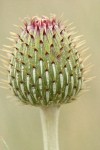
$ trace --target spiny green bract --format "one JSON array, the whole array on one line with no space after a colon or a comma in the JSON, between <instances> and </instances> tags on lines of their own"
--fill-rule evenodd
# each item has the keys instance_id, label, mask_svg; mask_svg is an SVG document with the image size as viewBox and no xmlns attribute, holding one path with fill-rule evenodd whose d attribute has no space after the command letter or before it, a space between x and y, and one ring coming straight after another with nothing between
<instances>
[{"instance_id":1,"label":"spiny green bract","mask_svg":"<svg viewBox=\"0 0 100 150\"><path fill-rule=\"evenodd\" d=\"M24 23L24 26L20 34L16 34L12 33L13 36L17 37L16 42L13 48L12 56L10 61L9 74L9 83L14 93L19 99L27 104L38 105L36 106L47 105L58 105L69 102L74 99L83 87L84 77L83 60L81 60L80 55L78 48L84 43L82 42L76 42L79 37L73 38L72 33L70 28L67 24L66 26L54 17L50 18L44 17L38 18L40 17L34 17L29 21Z\"/></svg>"}]
</instances>

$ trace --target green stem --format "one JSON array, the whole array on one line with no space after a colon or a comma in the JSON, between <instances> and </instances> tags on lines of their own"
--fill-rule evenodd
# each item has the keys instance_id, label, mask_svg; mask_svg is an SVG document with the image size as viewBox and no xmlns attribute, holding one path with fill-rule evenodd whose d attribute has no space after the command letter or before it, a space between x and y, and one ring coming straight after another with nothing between
<instances>
[{"instance_id":1,"label":"green stem","mask_svg":"<svg viewBox=\"0 0 100 150\"><path fill-rule=\"evenodd\" d=\"M52 107L41 107L40 110L41 118L42 126L43 134L44 150L59 150L58 137L58 127L59 111L59 107L55 106L50 106Z\"/></svg>"}]
</instances>

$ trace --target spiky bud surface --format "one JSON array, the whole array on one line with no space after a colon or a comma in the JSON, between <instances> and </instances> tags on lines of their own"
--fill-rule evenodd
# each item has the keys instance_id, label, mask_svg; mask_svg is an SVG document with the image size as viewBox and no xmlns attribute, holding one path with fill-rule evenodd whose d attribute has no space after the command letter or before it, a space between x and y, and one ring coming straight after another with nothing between
<instances>
[{"instance_id":1,"label":"spiky bud surface","mask_svg":"<svg viewBox=\"0 0 100 150\"><path fill-rule=\"evenodd\" d=\"M58 105L63 104L69 102L75 98L82 88L84 80L83 62L80 55L78 48L82 44L81 42L76 44L76 39L78 38L73 38L69 26L66 26L54 17L50 18L44 17L38 18L40 17L34 17L29 21L24 23L24 26L20 34L16 34L17 38L13 51L12 56L10 61L9 78L9 82L14 93L19 99L27 104L35 105L39 106L44 105Z\"/></svg>"}]
</instances>

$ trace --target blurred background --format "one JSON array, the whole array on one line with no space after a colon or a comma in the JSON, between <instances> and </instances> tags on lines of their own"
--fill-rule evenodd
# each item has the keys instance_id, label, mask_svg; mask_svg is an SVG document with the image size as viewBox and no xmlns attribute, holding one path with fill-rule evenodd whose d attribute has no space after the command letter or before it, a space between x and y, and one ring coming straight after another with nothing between
<instances>
[{"instance_id":1,"label":"blurred background","mask_svg":"<svg viewBox=\"0 0 100 150\"><path fill-rule=\"evenodd\" d=\"M94 65L91 71L91 76L97 76L93 81L89 83L90 88L91 87L90 91L86 93L77 100L72 103L62 106L61 109L59 123L59 138L60 150L100 150L100 0L85 0L87 1L81 0L0 0L0 47L1 49L3 44L8 44L6 37L9 37L9 31L17 31L12 24L20 24L20 18L24 18L26 15L31 17L35 15L45 15L49 16L51 12L55 14L59 17L63 14L63 19L65 20L69 19L70 22L74 22L74 24L79 32L79 34L83 34L87 42L87 44L90 48L89 52L93 56L89 59ZM25 106L21 104L15 99L7 99L7 95L9 95L9 91L4 89L0 89L0 150L8 150L8 146L10 150L43 150L43 145L41 124L39 111L37 108L29 106Z\"/></svg>"}]
</instances>

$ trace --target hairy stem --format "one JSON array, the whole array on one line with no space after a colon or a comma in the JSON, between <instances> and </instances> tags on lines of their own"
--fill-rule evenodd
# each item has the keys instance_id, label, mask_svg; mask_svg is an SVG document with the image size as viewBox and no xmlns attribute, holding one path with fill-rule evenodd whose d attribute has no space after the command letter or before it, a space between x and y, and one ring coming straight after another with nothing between
<instances>
[{"instance_id":1,"label":"hairy stem","mask_svg":"<svg viewBox=\"0 0 100 150\"><path fill-rule=\"evenodd\" d=\"M50 107L42 107L41 106L40 111L42 126L43 134L44 150L59 150L58 137L58 127L59 111L59 107L57 106L52 106Z\"/></svg>"}]
</instances>

